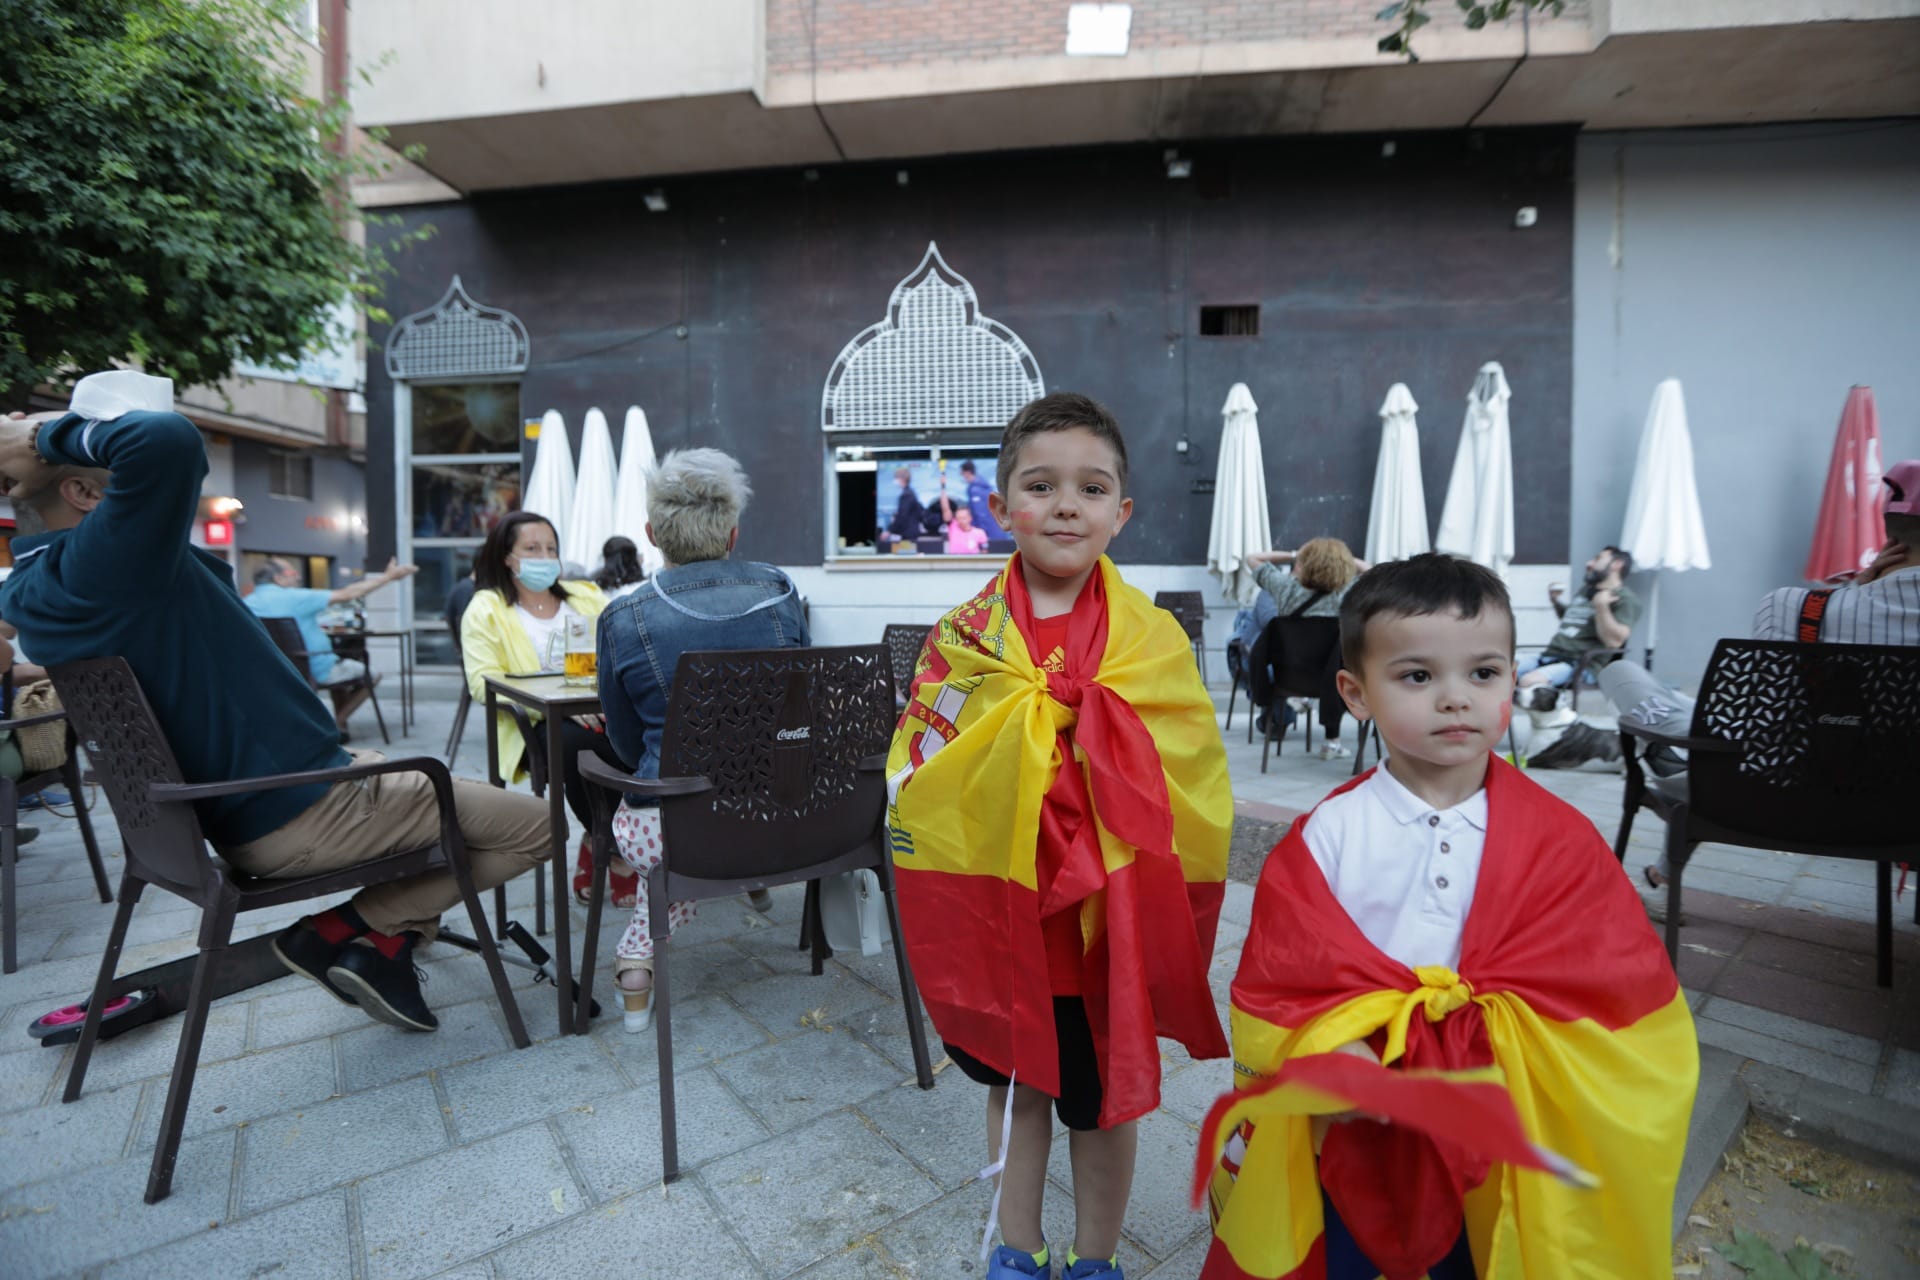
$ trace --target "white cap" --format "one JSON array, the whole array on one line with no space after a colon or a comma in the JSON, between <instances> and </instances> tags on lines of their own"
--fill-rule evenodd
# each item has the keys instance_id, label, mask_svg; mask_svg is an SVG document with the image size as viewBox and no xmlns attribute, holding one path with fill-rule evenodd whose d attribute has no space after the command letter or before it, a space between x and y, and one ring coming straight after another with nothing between
<instances>
[{"instance_id":1,"label":"white cap","mask_svg":"<svg viewBox=\"0 0 1920 1280\"><path fill-rule=\"evenodd\" d=\"M113 370L87 376L76 383L70 405L70 411L90 420L111 421L130 411L172 412L173 407L173 384L171 379L153 376L130 370Z\"/></svg>"}]
</instances>

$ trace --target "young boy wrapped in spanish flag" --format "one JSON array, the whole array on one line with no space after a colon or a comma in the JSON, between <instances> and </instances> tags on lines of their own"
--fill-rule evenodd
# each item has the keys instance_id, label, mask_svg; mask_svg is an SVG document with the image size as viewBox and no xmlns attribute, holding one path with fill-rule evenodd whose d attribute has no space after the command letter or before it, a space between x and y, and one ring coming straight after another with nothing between
<instances>
[{"instance_id":1,"label":"young boy wrapped in spanish flag","mask_svg":"<svg viewBox=\"0 0 1920 1280\"><path fill-rule=\"evenodd\" d=\"M979 595L942 617L925 645L888 764L891 838L904 935L921 995L954 1063L988 1090L988 1155L998 1169L1004 1243L990 1257L987 1280L1053 1275L1040 1220L1054 1109L1070 1132L1077 1230L1062 1275L1124 1280L1115 1256L1133 1173L1137 1118L1159 1105L1159 1034L1180 1040L1198 1058L1227 1056L1206 977L1223 890L1232 808L1222 739L1183 629L1122 579L1103 551L1130 515L1125 445L1111 413L1082 395L1054 394L1027 405L1006 428L991 512L1011 532L1019 551Z\"/></svg>"},{"instance_id":2,"label":"young boy wrapped in spanish flag","mask_svg":"<svg viewBox=\"0 0 1920 1280\"><path fill-rule=\"evenodd\" d=\"M1498 577L1468 562L1426 554L1369 570L1342 602L1340 691L1356 717L1375 720L1390 753L1382 766L1335 792L1292 828L1265 863L1231 1000L1237 1090L1214 1107L1200 1147L1216 1228L1202 1280L1416 1280L1643 1280L1671 1276L1670 1215L1697 1077L1697 1045L1683 993L1634 893L1592 823L1493 754L1510 716L1514 648L1511 606Z\"/></svg>"}]
</instances>

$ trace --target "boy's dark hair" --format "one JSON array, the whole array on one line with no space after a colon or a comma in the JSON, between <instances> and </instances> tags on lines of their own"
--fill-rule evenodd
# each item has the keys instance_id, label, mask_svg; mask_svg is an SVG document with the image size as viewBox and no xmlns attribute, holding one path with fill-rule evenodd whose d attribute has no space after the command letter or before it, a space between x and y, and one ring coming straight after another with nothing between
<instances>
[{"instance_id":1,"label":"boy's dark hair","mask_svg":"<svg viewBox=\"0 0 1920 1280\"><path fill-rule=\"evenodd\" d=\"M1342 603L1339 617L1343 667L1358 676L1364 654L1366 626L1377 615L1422 616L1451 612L1466 620L1480 616L1487 608L1496 608L1508 615L1511 650L1513 611L1504 582L1492 571L1476 563L1440 553L1427 553L1373 567L1354 580Z\"/></svg>"},{"instance_id":2,"label":"boy's dark hair","mask_svg":"<svg viewBox=\"0 0 1920 1280\"><path fill-rule=\"evenodd\" d=\"M1124 497L1128 476L1128 461L1126 447L1117 421L1112 413L1093 399L1077 393L1056 392L1032 401L1020 410L1006 427L1000 446L995 487L1006 494L1022 448L1029 440L1038 435L1077 428L1085 428L1112 447L1117 459L1119 491Z\"/></svg>"}]
</instances>

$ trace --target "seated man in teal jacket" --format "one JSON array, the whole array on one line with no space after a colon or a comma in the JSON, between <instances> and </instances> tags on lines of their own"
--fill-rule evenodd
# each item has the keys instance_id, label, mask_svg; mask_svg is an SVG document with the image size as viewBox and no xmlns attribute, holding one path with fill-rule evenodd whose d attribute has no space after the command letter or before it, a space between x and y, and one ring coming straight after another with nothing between
<instances>
[{"instance_id":1,"label":"seated man in teal jacket","mask_svg":"<svg viewBox=\"0 0 1920 1280\"><path fill-rule=\"evenodd\" d=\"M343 751L331 718L238 595L227 563L189 543L207 462L199 429L171 410L170 386L157 378L145 396L169 411L132 409L94 418L77 413L0 417L0 489L11 493L23 535L11 543L16 567L0 592L0 612L45 666L118 655L132 667L190 784L346 766L378 755ZM265 877L329 871L434 841L440 824L434 794L424 775L403 772L348 782L246 793L197 803L200 825L223 858L242 871ZM451 875L432 872L362 890L346 903L297 922L275 938L274 949L286 966L383 1022L422 1032L436 1029L411 958L415 943L433 938L440 914L460 900ZM544 801L471 782L455 781L455 802L476 885L483 890L539 865L552 851Z\"/></svg>"}]
</instances>

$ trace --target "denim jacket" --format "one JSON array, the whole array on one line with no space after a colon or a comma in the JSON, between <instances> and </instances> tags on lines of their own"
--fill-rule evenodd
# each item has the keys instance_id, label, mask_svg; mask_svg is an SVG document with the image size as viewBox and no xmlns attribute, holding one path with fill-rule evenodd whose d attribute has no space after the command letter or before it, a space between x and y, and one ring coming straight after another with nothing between
<instances>
[{"instance_id":1,"label":"denim jacket","mask_svg":"<svg viewBox=\"0 0 1920 1280\"><path fill-rule=\"evenodd\" d=\"M609 604L599 619L597 643L600 692L607 732L614 751L644 778L659 777L661 743L673 680L681 653L700 650L804 647L811 643L798 592L783 572L769 564L716 560L662 569L633 592Z\"/></svg>"}]
</instances>

